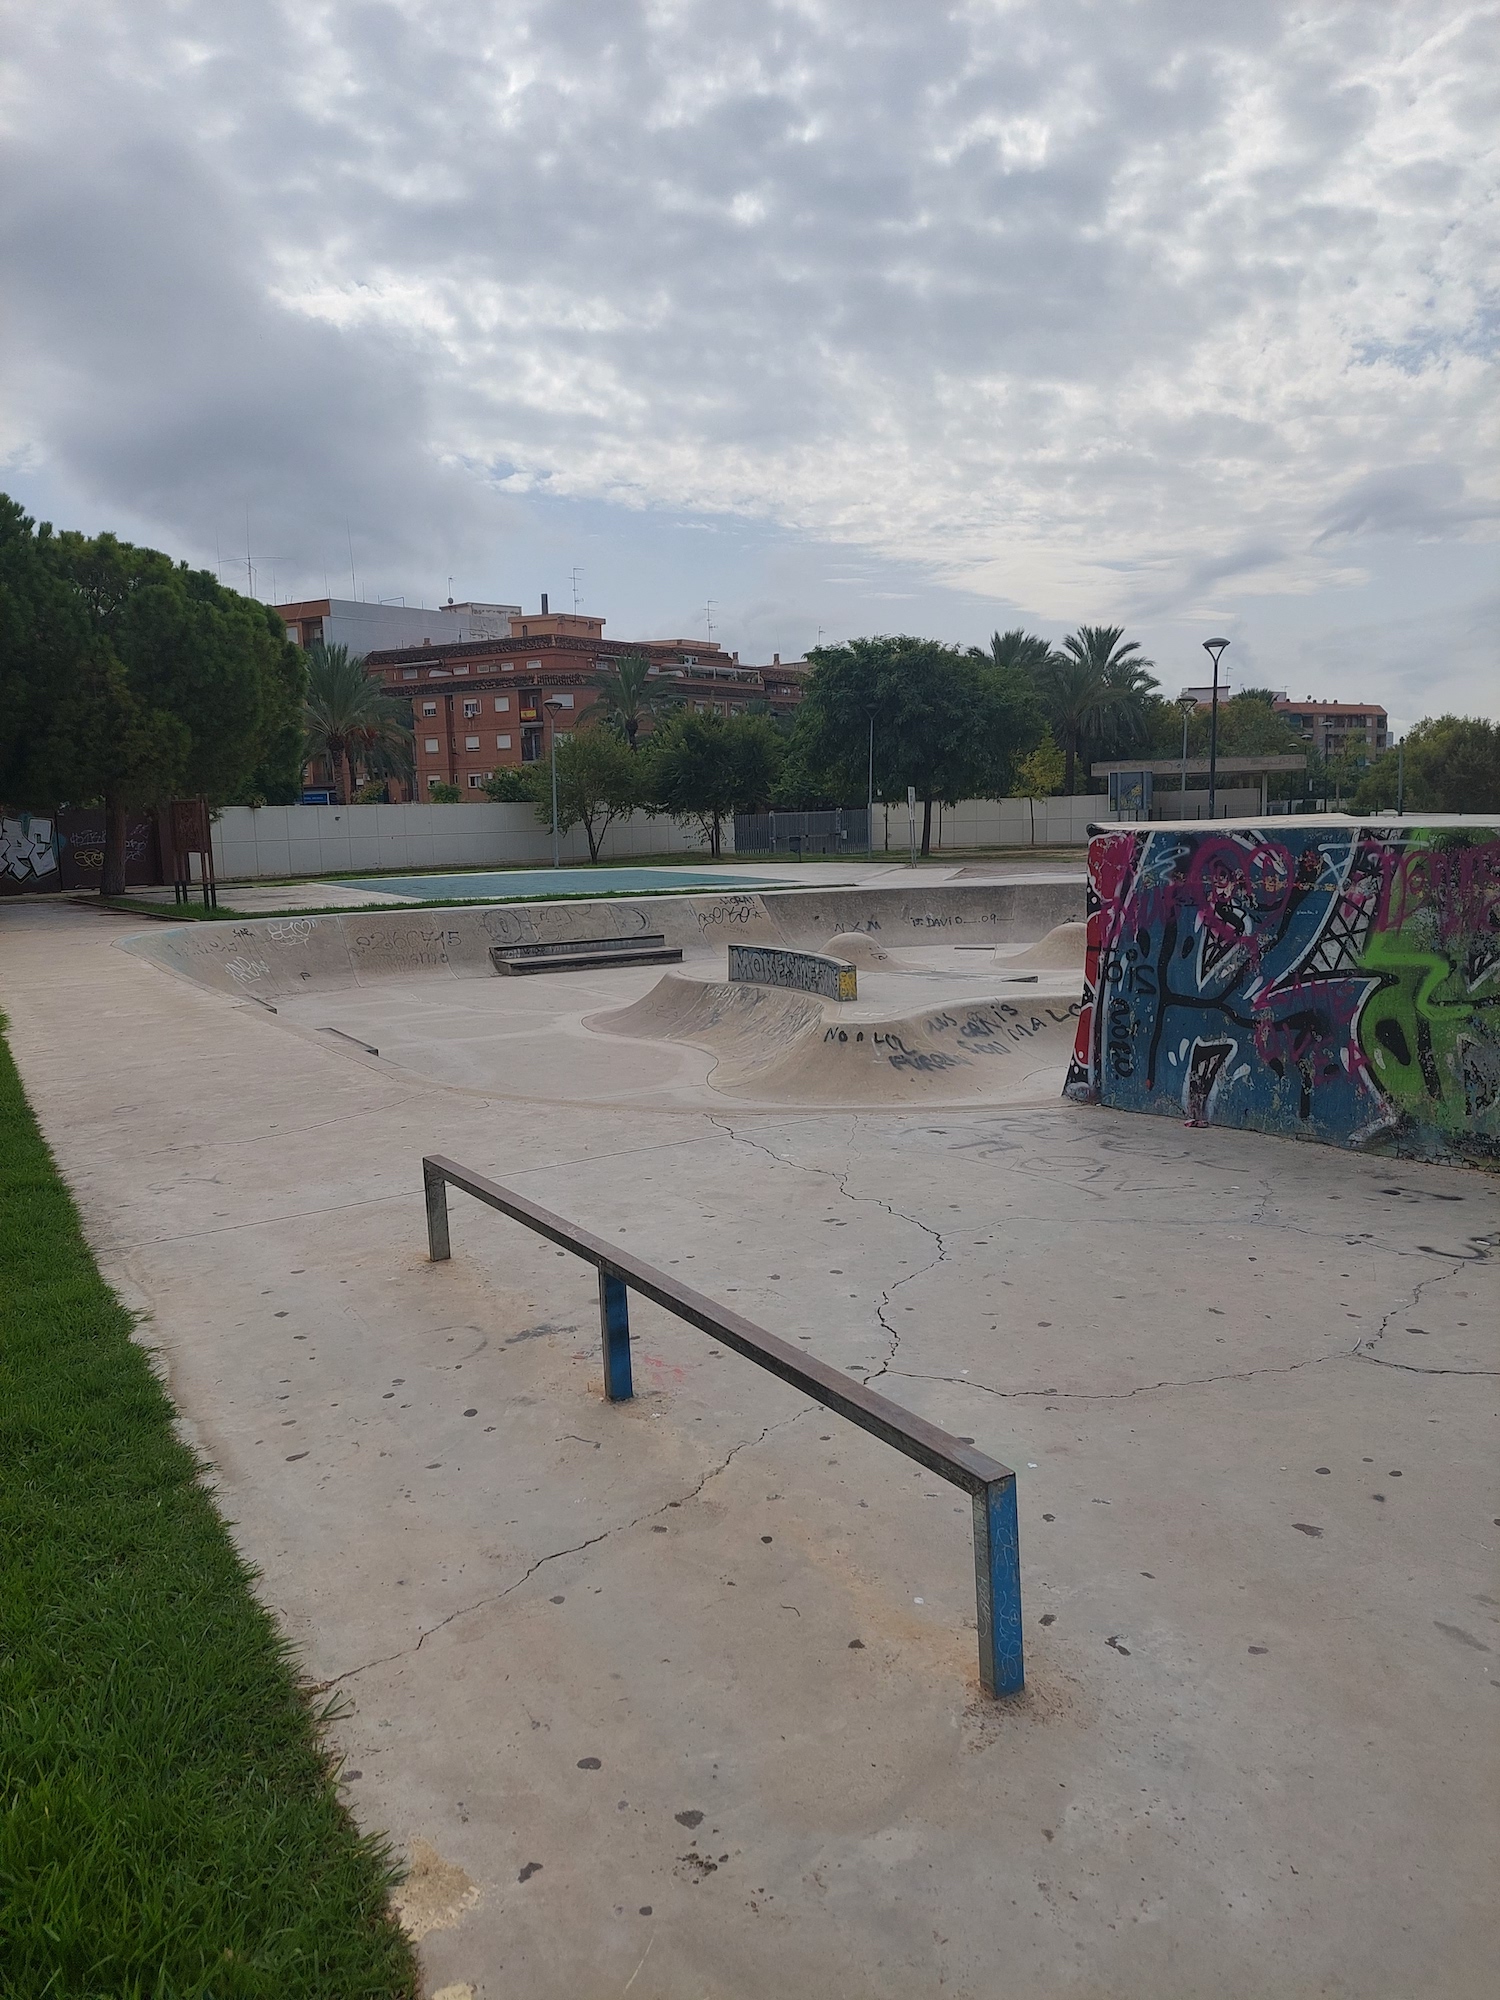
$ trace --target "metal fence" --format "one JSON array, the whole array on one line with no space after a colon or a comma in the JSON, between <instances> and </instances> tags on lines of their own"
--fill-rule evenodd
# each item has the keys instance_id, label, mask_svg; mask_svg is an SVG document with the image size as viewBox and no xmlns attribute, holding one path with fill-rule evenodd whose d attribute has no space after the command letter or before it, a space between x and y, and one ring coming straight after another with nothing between
<instances>
[{"instance_id":1,"label":"metal fence","mask_svg":"<svg viewBox=\"0 0 1500 2000\"><path fill-rule=\"evenodd\" d=\"M787 811L734 815L736 853L796 854L865 854L869 845L869 815L866 808L819 812Z\"/></svg>"},{"instance_id":2,"label":"metal fence","mask_svg":"<svg viewBox=\"0 0 1500 2000\"><path fill-rule=\"evenodd\" d=\"M435 1262L450 1258L447 1187L454 1186L597 1267L606 1398L613 1403L630 1399L633 1393L627 1292L636 1291L972 1496L980 1680L986 1692L995 1696L1021 1693L1024 1683L1015 1473L968 1443L936 1427L654 1267L513 1192L443 1156L425 1156L423 1166L430 1258Z\"/></svg>"}]
</instances>

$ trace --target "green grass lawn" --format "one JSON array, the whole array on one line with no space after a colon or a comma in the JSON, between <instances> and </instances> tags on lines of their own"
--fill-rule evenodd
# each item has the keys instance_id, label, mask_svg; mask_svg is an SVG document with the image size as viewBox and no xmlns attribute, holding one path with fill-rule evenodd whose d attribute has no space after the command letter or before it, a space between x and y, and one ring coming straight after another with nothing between
<instances>
[{"instance_id":1,"label":"green grass lawn","mask_svg":"<svg viewBox=\"0 0 1500 2000\"><path fill-rule=\"evenodd\" d=\"M391 1871L382 1844L359 1835L339 1803L314 1716L187 1449L173 1434L171 1405L131 1332L131 1318L101 1279L0 1035L0 1993L8 2000L284 2000L411 1996L417 1989L412 1951L385 1906Z\"/></svg>"}]
</instances>

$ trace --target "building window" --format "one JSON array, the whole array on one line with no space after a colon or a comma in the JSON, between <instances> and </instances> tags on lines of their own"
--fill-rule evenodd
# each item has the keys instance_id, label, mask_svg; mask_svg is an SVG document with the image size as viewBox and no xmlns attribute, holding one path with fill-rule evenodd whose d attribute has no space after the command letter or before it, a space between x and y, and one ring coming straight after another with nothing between
<instances>
[{"instance_id":1,"label":"building window","mask_svg":"<svg viewBox=\"0 0 1500 2000\"><path fill-rule=\"evenodd\" d=\"M508 734L501 734L496 736L495 743L498 751L508 751L512 746L512 737Z\"/></svg>"},{"instance_id":2,"label":"building window","mask_svg":"<svg viewBox=\"0 0 1500 2000\"><path fill-rule=\"evenodd\" d=\"M571 709L575 707L575 700L572 693L558 693L547 698L551 701L555 701L564 708Z\"/></svg>"},{"instance_id":3,"label":"building window","mask_svg":"<svg viewBox=\"0 0 1500 2000\"><path fill-rule=\"evenodd\" d=\"M481 703L478 698L463 700L463 714L466 719L476 717L481 713Z\"/></svg>"},{"instance_id":4,"label":"building window","mask_svg":"<svg viewBox=\"0 0 1500 2000\"><path fill-rule=\"evenodd\" d=\"M415 668L402 669L402 676L404 680L416 680L418 677L419 670Z\"/></svg>"},{"instance_id":5,"label":"building window","mask_svg":"<svg viewBox=\"0 0 1500 2000\"><path fill-rule=\"evenodd\" d=\"M424 745L425 754L432 755L437 754L439 747L438 739L434 737L425 738Z\"/></svg>"},{"instance_id":6,"label":"building window","mask_svg":"<svg viewBox=\"0 0 1500 2000\"><path fill-rule=\"evenodd\" d=\"M440 773L429 774L428 781L430 787L446 782Z\"/></svg>"},{"instance_id":7,"label":"building window","mask_svg":"<svg viewBox=\"0 0 1500 2000\"><path fill-rule=\"evenodd\" d=\"M425 701L422 706L422 712L425 717L436 717L438 710L438 704L434 701Z\"/></svg>"},{"instance_id":8,"label":"building window","mask_svg":"<svg viewBox=\"0 0 1500 2000\"><path fill-rule=\"evenodd\" d=\"M514 662L510 661L505 661L501 663L501 672L509 672L514 670Z\"/></svg>"},{"instance_id":9,"label":"building window","mask_svg":"<svg viewBox=\"0 0 1500 2000\"><path fill-rule=\"evenodd\" d=\"M485 774L472 772L468 774L467 781L468 788L472 790L480 790L484 781Z\"/></svg>"},{"instance_id":10,"label":"building window","mask_svg":"<svg viewBox=\"0 0 1500 2000\"><path fill-rule=\"evenodd\" d=\"M456 676L467 675L470 669L468 664L459 664L453 666L451 671Z\"/></svg>"},{"instance_id":11,"label":"building window","mask_svg":"<svg viewBox=\"0 0 1500 2000\"><path fill-rule=\"evenodd\" d=\"M470 735L465 737L465 741L464 746L466 751L471 751L478 750L480 746L480 739L478 735Z\"/></svg>"},{"instance_id":12,"label":"building window","mask_svg":"<svg viewBox=\"0 0 1500 2000\"><path fill-rule=\"evenodd\" d=\"M494 708L496 713L505 713L509 711L510 705L510 697L496 697L494 703Z\"/></svg>"},{"instance_id":13,"label":"building window","mask_svg":"<svg viewBox=\"0 0 1500 2000\"><path fill-rule=\"evenodd\" d=\"M540 660L531 660L526 663L527 671L539 671L541 666Z\"/></svg>"}]
</instances>

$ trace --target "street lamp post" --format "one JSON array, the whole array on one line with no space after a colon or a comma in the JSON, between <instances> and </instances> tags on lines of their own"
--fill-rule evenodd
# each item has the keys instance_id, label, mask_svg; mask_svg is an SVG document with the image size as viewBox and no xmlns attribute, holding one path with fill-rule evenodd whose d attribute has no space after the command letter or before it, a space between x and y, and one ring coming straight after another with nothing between
<instances>
[{"instance_id":1,"label":"street lamp post","mask_svg":"<svg viewBox=\"0 0 1500 2000\"><path fill-rule=\"evenodd\" d=\"M1186 818L1186 788L1189 718L1198 706L1196 696L1185 693L1178 699L1177 705L1181 713L1183 725L1180 778L1180 816Z\"/></svg>"},{"instance_id":2,"label":"street lamp post","mask_svg":"<svg viewBox=\"0 0 1500 2000\"><path fill-rule=\"evenodd\" d=\"M872 707L869 712L868 781L867 790L867 855L873 861L873 768L875 711Z\"/></svg>"},{"instance_id":3,"label":"street lamp post","mask_svg":"<svg viewBox=\"0 0 1500 2000\"><path fill-rule=\"evenodd\" d=\"M1213 659L1213 674L1209 769L1209 800L1208 815L1211 821L1216 813L1217 735L1220 659L1230 640L1222 638L1212 638L1202 643Z\"/></svg>"},{"instance_id":4,"label":"street lamp post","mask_svg":"<svg viewBox=\"0 0 1500 2000\"><path fill-rule=\"evenodd\" d=\"M1396 803L1396 809L1399 816L1404 810L1404 735L1398 742L1397 798Z\"/></svg>"},{"instance_id":5,"label":"street lamp post","mask_svg":"<svg viewBox=\"0 0 1500 2000\"><path fill-rule=\"evenodd\" d=\"M548 697L544 703L544 708L551 711L550 746L552 865L555 869L560 867L560 847L558 801L558 786L556 752L556 723L558 714L565 705L556 697Z\"/></svg>"}]
</instances>

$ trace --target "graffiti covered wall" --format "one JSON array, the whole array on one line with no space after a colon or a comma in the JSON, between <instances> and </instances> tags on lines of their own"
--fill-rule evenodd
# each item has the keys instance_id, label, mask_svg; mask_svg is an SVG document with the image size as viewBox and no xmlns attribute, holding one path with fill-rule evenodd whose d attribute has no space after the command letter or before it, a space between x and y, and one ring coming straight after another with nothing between
<instances>
[{"instance_id":1,"label":"graffiti covered wall","mask_svg":"<svg viewBox=\"0 0 1500 2000\"><path fill-rule=\"evenodd\" d=\"M1110 1106L1418 1156L1460 1158L1500 1166L1500 829L1484 823L1292 821L1254 826L1110 830L1090 841L1086 985L1067 1094Z\"/></svg>"}]
</instances>

